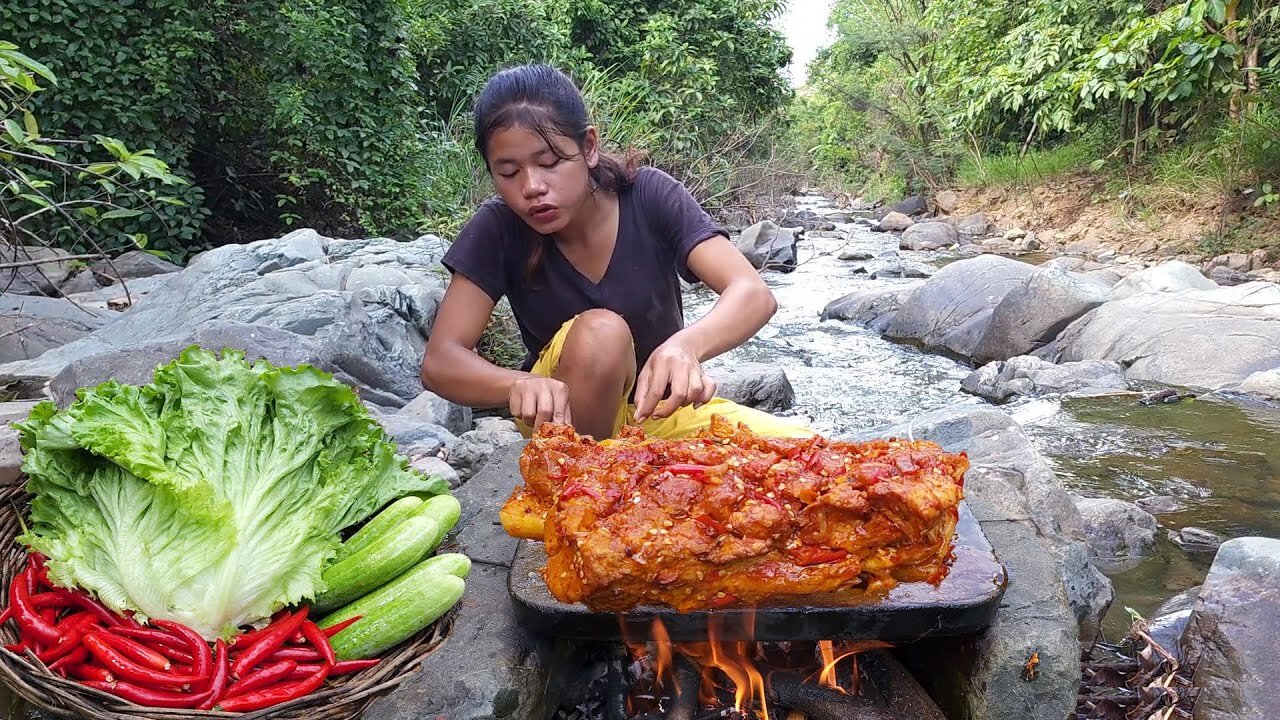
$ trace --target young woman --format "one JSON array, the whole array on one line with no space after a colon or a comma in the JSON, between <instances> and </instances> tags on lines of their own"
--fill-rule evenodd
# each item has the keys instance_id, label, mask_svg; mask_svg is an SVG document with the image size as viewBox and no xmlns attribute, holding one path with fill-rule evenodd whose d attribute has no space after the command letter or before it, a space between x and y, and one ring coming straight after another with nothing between
<instances>
[{"instance_id":1,"label":"young woman","mask_svg":"<svg viewBox=\"0 0 1280 720\"><path fill-rule=\"evenodd\" d=\"M717 384L703 372L702 362L746 342L777 310L772 292L681 183L654 167L640 168L603 152L579 91L566 75L549 66L521 66L498 73L489 81L475 104L475 142L500 195L484 203L460 233L442 261L452 275L427 344L422 373L424 386L448 400L473 407L508 407L526 436L543 421L566 423L600 441L612 437L624 424L637 424L654 437L681 437L707 426L713 413L771 435L808 436L812 431L714 396ZM504 296L508 297L529 355L520 370L504 369L484 360L474 351L495 305ZM680 277L705 283L720 296L712 309L696 323L684 327Z\"/></svg>"}]
</instances>

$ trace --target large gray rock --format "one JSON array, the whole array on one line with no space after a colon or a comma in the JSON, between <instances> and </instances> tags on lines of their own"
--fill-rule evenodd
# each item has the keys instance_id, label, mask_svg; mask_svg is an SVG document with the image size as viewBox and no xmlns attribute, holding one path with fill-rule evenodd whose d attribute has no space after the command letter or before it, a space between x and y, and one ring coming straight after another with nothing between
<instances>
[{"instance_id":1,"label":"large gray rock","mask_svg":"<svg viewBox=\"0 0 1280 720\"><path fill-rule=\"evenodd\" d=\"M182 272L166 275L162 286L111 325L109 331L99 331L31 360L0 365L0 383L17 380L34 386L53 377L75 359L106 352L120 353L135 345L181 338L214 321L273 327L316 342L332 364L381 397L374 401L386 407L399 407L421 394L420 370L425 343L444 289L437 247L430 241L399 242L387 239L339 240L325 238L310 230L300 230L276 239L219 247L196 256Z\"/></svg>"},{"instance_id":2,"label":"large gray rock","mask_svg":"<svg viewBox=\"0 0 1280 720\"><path fill-rule=\"evenodd\" d=\"M1120 300L1135 295L1149 293L1176 292L1187 290L1213 290L1217 285L1205 276L1196 268L1184 262L1173 260L1155 265L1131 274L1115 285L1111 292L1111 299Z\"/></svg>"},{"instance_id":3,"label":"large gray rock","mask_svg":"<svg viewBox=\"0 0 1280 720\"><path fill-rule=\"evenodd\" d=\"M92 272L102 280L104 284L110 284L122 279L127 280L177 272L183 268L153 254L140 250L131 250L110 261L100 260L91 265Z\"/></svg>"},{"instance_id":4,"label":"large gray rock","mask_svg":"<svg viewBox=\"0 0 1280 720\"><path fill-rule=\"evenodd\" d=\"M1177 658L1180 663L1184 660L1181 649L1181 638L1192 614L1201 586L1196 586L1167 600L1157 609L1148 622L1147 633L1159 645Z\"/></svg>"},{"instance_id":5,"label":"large gray rock","mask_svg":"<svg viewBox=\"0 0 1280 720\"><path fill-rule=\"evenodd\" d=\"M1083 518L1090 558L1104 570L1130 569L1155 549L1157 525L1155 517L1133 504L1118 499L1079 497L1074 501Z\"/></svg>"},{"instance_id":6,"label":"large gray rock","mask_svg":"<svg viewBox=\"0 0 1280 720\"><path fill-rule=\"evenodd\" d=\"M472 429L473 415L471 408L455 404L429 391L425 391L399 410L397 414L413 421L441 426L455 435L460 435Z\"/></svg>"},{"instance_id":7,"label":"large gray rock","mask_svg":"<svg viewBox=\"0 0 1280 720\"><path fill-rule=\"evenodd\" d=\"M546 688L551 653L548 640L530 633L516 617L506 581L517 543L496 523L497 511L520 481L517 460L523 444L516 444L494 457L482 471L454 493L463 508L459 522L440 552L462 552L474 561L464 596L455 611L452 630L446 642L426 657L418 670L395 690L381 695L361 717L365 720L425 720L431 717L452 720L519 720L548 717L555 707L547 707Z\"/></svg>"},{"instance_id":8,"label":"large gray rock","mask_svg":"<svg viewBox=\"0 0 1280 720\"><path fill-rule=\"evenodd\" d=\"M1076 605L1094 612L1110 603L1110 585L1088 562L1082 542L1064 540L1069 533L1079 533L1080 517L1053 473L1012 419L998 410L957 407L917 418L908 425L873 432L873 436L906 435L937 441L951 451L968 450L972 466L966 477L966 500L1009 575L1009 583L992 627L972 638L928 641L905 650L909 664L949 716L957 720L1062 720L1074 710L1081 676L1079 659L1081 635L1096 636L1099 616L1081 620ZM1038 675L1032 683L1023 676L1027 661L1038 652ZM1069 592L1085 593L1092 588L1095 595L1072 598Z\"/></svg>"},{"instance_id":9,"label":"large gray rock","mask_svg":"<svg viewBox=\"0 0 1280 720\"><path fill-rule=\"evenodd\" d=\"M959 204L960 200L959 196L954 190L943 190L935 195L934 200L935 204L941 212L949 214L955 211Z\"/></svg>"},{"instance_id":10,"label":"large gray rock","mask_svg":"<svg viewBox=\"0 0 1280 720\"><path fill-rule=\"evenodd\" d=\"M175 274L164 274L131 279L88 291L72 293L66 285L63 289L68 299L74 301L81 306L114 311L124 311L138 304L157 289L163 287L170 277L175 277ZM82 273L78 278L84 275L92 276L92 273Z\"/></svg>"},{"instance_id":11,"label":"large gray rock","mask_svg":"<svg viewBox=\"0 0 1280 720\"><path fill-rule=\"evenodd\" d=\"M972 467L966 478L966 498L976 494L1004 517L1025 520L1033 524L1047 558L1054 560L1083 644L1090 647L1098 635L1101 620L1115 595L1110 582L1089 560L1082 516L1051 467L1017 423L1009 415L995 408L969 405L958 405L918 416L903 424L864 433L865 437L910 437L932 440L951 452L967 451ZM974 510L980 521L985 517Z\"/></svg>"},{"instance_id":12,"label":"large gray rock","mask_svg":"<svg viewBox=\"0 0 1280 720\"><path fill-rule=\"evenodd\" d=\"M956 222L956 230L960 233L972 237L977 237L987 234L989 228L989 224L986 216L982 213L975 213L962 218Z\"/></svg>"},{"instance_id":13,"label":"large gray rock","mask_svg":"<svg viewBox=\"0 0 1280 720\"><path fill-rule=\"evenodd\" d=\"M456 469L464 479L469 477L482 467L495 453L515 443L520 443L524 441L522 434L517 431L502 429L485 429L466 432L448 449L447 462Z\"/></svg>"},{"instance_id":14,"label":"large gray rock","mask_svg":"<svg viewBox=\"0 0 1280 720\"><path fill-rule=\"evenodd\" d=\"M1240 392L1254 394L1272 400L1280 400L1280 368L1254 372L1242 381L1237 388Z\"/></svg>"},{"instance_id":15,"label":"large gray rock","mask_svg":"<svg viewBox=\"0 0 1280 720\"><path fill-rule=\"evenodd\" d=\"M913 195L889 207L886 214L896 212L909 216L914 216L922 214L928 210L928 201L921 195Z\"/></svg>"},{"instance_id":16,"label":"large gray rock","mask_svg":"<svg viewBox=\"0 0 1280 720\"><path fill-rule=\"evenodd\" d=\"M954 227L949 224L941 222L924 222L911 225L901 235L899 245L901 249L916 250L936 250L954 245L958 242L958 236Z\"/></svg>"},{"instance_id":17,"label":"large gray rock","mask_svg":"<svg viewBox=\"0 0 1280 720\"><path fill-rule=\"evenodd\" d=\"M890 231L897 232L904 231L914 225L915 221L910 217L900 212L892 211L879 221L877 229L883 231Z\"/></svg>"},{"instance_id":18,"label":"large gray rock","mask_svg":"<svg viewBox=\"0 0 1280 720\"><path fill-rule=\"evenodd\" d=\"M961 382L961 390L1000 403L1014 397L1035 397L1053 395L1066 395L1071 396L1100 394L1130 388L1120 364L1109 361L1095 360L1056 364L1031 356L1018 356L1005 361L992 362L967 375Z\"/></svg>"},{"instance_id":19,"label":"large gray rock","mask_svg":"<svg viewBox=\"0 0 1280 720\"><path fill-rule=\"evenodd\" d=\"M859 290L831 302L824 309L820 317L823 322L829 319L841 320L868 326L882 333L905 300L921 283L913 283L897 285L893 287Z\"/></svg>"},{"instance_id":20,"label":"large gray rock","mask_svg":"<svg viewBox=\"0 0 1280 720\"><path fill-rule=\"evenodd\" d=\"M737 248L755 268L791 272L798 264L798 255L795 229L780 227L771 221L766 220L752 226L743 231L737 242Z\"/></svg>"},{"instance_id":21,"label":"large gray rock","mask_svg":"<svg viewBox=\"0 0 1280 720\"><path fill-rule=\"evenodd\" d=\"M6 293L0 296L0 364L37 358L48 351L75 341L117 319L118 314L91 307L79 306L64 298Z\"/></svg>"},{"instance_id":22,"label":"large gray rock","mask_svg":"<svg viewBox=\"0 0 1280 720\"><path fill-rule=\"evenodd\" d=\"M979 363L1008 359L1036 351L1051 341L1074 320L1108 300L1107 290L1057 268L1042 268L1035 271L1007 292L994 309L990 321L972 354L973 359Z\"/></svg>"},{"instance_id":23,"label":"large gray rock","mask_svg":"<svg viewBox=\"0 0 1280 720\"><path fill-rule=\"evenodd\" d=\"M1280 286L1259 281L1233 287L1163 292L1146 292L1107 302L1071 324L1038 355L1059 362L1099 359L1112 360L1125 366L1130 381L1144 381L1209 390L1234 389L1254 373L1280 367Z\"/></svg>"},{"instance_id":24,"label":"large gray rock","mask_svg":"<svg viewBox=\"0 0 1280 720\"><path fill-rule=\"evenodd\" d=\"M1036 270L1033 266L1003 257L985 255L950 263L942 268L904 300L885 333L888 337L918 342L928 348L944 348L965 357L971 356L986 329L995 308L1009 291L1018 286Z\"/></svg>"},{"instance_id":25,"label":"large gray rock","mask_svg":"<svg viewBox=\"0 0 1280 720\"><path fill-rule=\"evenodd\" d=\"M1200 690L1192 713L1196 720L1271 720L1280 716L1280 693L1276 688L1275 678L1280 677L1280 653L1276 653L1276 639L1280 634L1280 540L1260 537L1231 539L1220 548L1205 580L1182 638L1182 649L1189 665L1196 668L1192 684Z\"/></svg>"},{"instance_id":26,"label":"large gray rock","mask_svg":"<svg viewBox=\"0 0 1280 720\"><path fill-rule=\"evenodd\" d=\"M717 396L748 407L757 408L767 412L776 412L788 410L794 405L795 392L783 368L777 364L755 363L746 363L727 367L716 368L709 371L718 384Z\"/></svg>"},{"instance_id":27,"label":"large gray rock","mask_svg":"<svg viewBox=\"0 0 1280 720\"><path fill-rule=\"evenodd\" d=\"M60 249L37 246L16 246L6 242L0 242L0 264L36 261L36 263L15 268L0 269L0 294L13 294L57 296L58 286L74 273L75 265L64 259L70 254Z\"/></svg>"},{"instance_id":28,"label":"large gray rock","mask_svg":"<svg viewBox=\"0 0 1280 720\"><path fill-rule=\"evenodd\" d=\"M17 481L21 474L22 454L17 430L11 427L11 423L25 420L37 401L0 402L0 489Z\"/></svg>"}]
</instances>

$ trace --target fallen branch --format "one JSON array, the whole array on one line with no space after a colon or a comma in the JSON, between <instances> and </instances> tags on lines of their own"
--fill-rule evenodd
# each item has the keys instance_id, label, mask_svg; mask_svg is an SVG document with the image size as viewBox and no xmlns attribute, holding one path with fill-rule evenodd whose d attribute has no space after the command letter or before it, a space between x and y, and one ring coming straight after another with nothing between
<instances>
[{"instance_id":1,"label":"fallen branch","mask_svg":"<svg viewBox=\"0 0 1280 720\"><path fill-rule=\"evenodd\" d=\"M106 255L98 253L84 254L41 259L34 259L22 261L0 263L0 270L47 264L53 264L61 262L104 258Z\"/></svg>"}]
</instances>

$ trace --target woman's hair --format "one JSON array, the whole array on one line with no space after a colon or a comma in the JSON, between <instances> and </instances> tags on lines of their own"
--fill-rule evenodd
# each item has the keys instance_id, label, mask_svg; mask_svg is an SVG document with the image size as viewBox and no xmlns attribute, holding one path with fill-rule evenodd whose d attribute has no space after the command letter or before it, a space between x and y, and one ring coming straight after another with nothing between
<instances>
[{"instance_id":1,"label":"woman's hair","mask_svg":"<svg viewBox=\"0 0 1280 720\"><path fill-rule=\"evenodd\" d=\"M589 116L581 92L566 74L548 65L522 65L500 71L489 80L476 101L474 108L475 145L487 165L489 140L495 132L512 127L523 127L539 134L562 160L572 159L562 155L553 139L557 135L573 140L581 153L584 148L589 123ZM616 193L632 185L636 168L636 155L620 157L600 149L597 165L589 170L592 193L598 189ZM540 238L528 262L528 273L531 280L545 252L545 238Z\"/></svg>"},{"instance_id":2,"label":"woman's hair","mask_svg":"<svg viewBox=\"0 0 1280 720\"><path fill-rule=\"evenodd\" d=\"M580 91L569 77L557 69L547 65L523 65L500 71L489 80L475 103L475 144L482 157L488 162L488 142L496 131L517 126L537 132L559 156L557 145L552 141L555 134L573 140L582 152L590 123L586 106ZM617 192L631 186L635 173L634 157L622 158L600 150L598 165L590 169L590 177L595 187L611 192Z\"/></svg>"}]
</instances>

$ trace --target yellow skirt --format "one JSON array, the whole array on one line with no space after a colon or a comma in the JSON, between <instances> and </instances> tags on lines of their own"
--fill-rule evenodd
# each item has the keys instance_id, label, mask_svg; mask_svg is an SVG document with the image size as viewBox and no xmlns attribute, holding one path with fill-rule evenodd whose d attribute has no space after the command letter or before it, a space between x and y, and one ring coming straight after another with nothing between
<instances>
[{"instance_id":1,"label":"yellow skirt","mask_svg":"<svg viewBox=\"0 0 1280 720\"><path fill-rule=\"evenodd\" d=\"M683 406L666 418L652 418L639 425L649 437L669 439L682 438L709 427L712 415L719 415L734 423L744 423L756 434L775 437L812 437L816 432L802 425L784 420L762 411L746 407L719 397L699 407ZM563 346L574 321L570 320L564 323L553 338L541 352L530 373L537 375L551 377L558 367ZM614 435L634 417L635 405L626 401L632 390L632 383L623 392L623 400L614 424ZM519 419L515 423L525 437L531 437L532 430Z\"/></svg>"}]
</instances>

